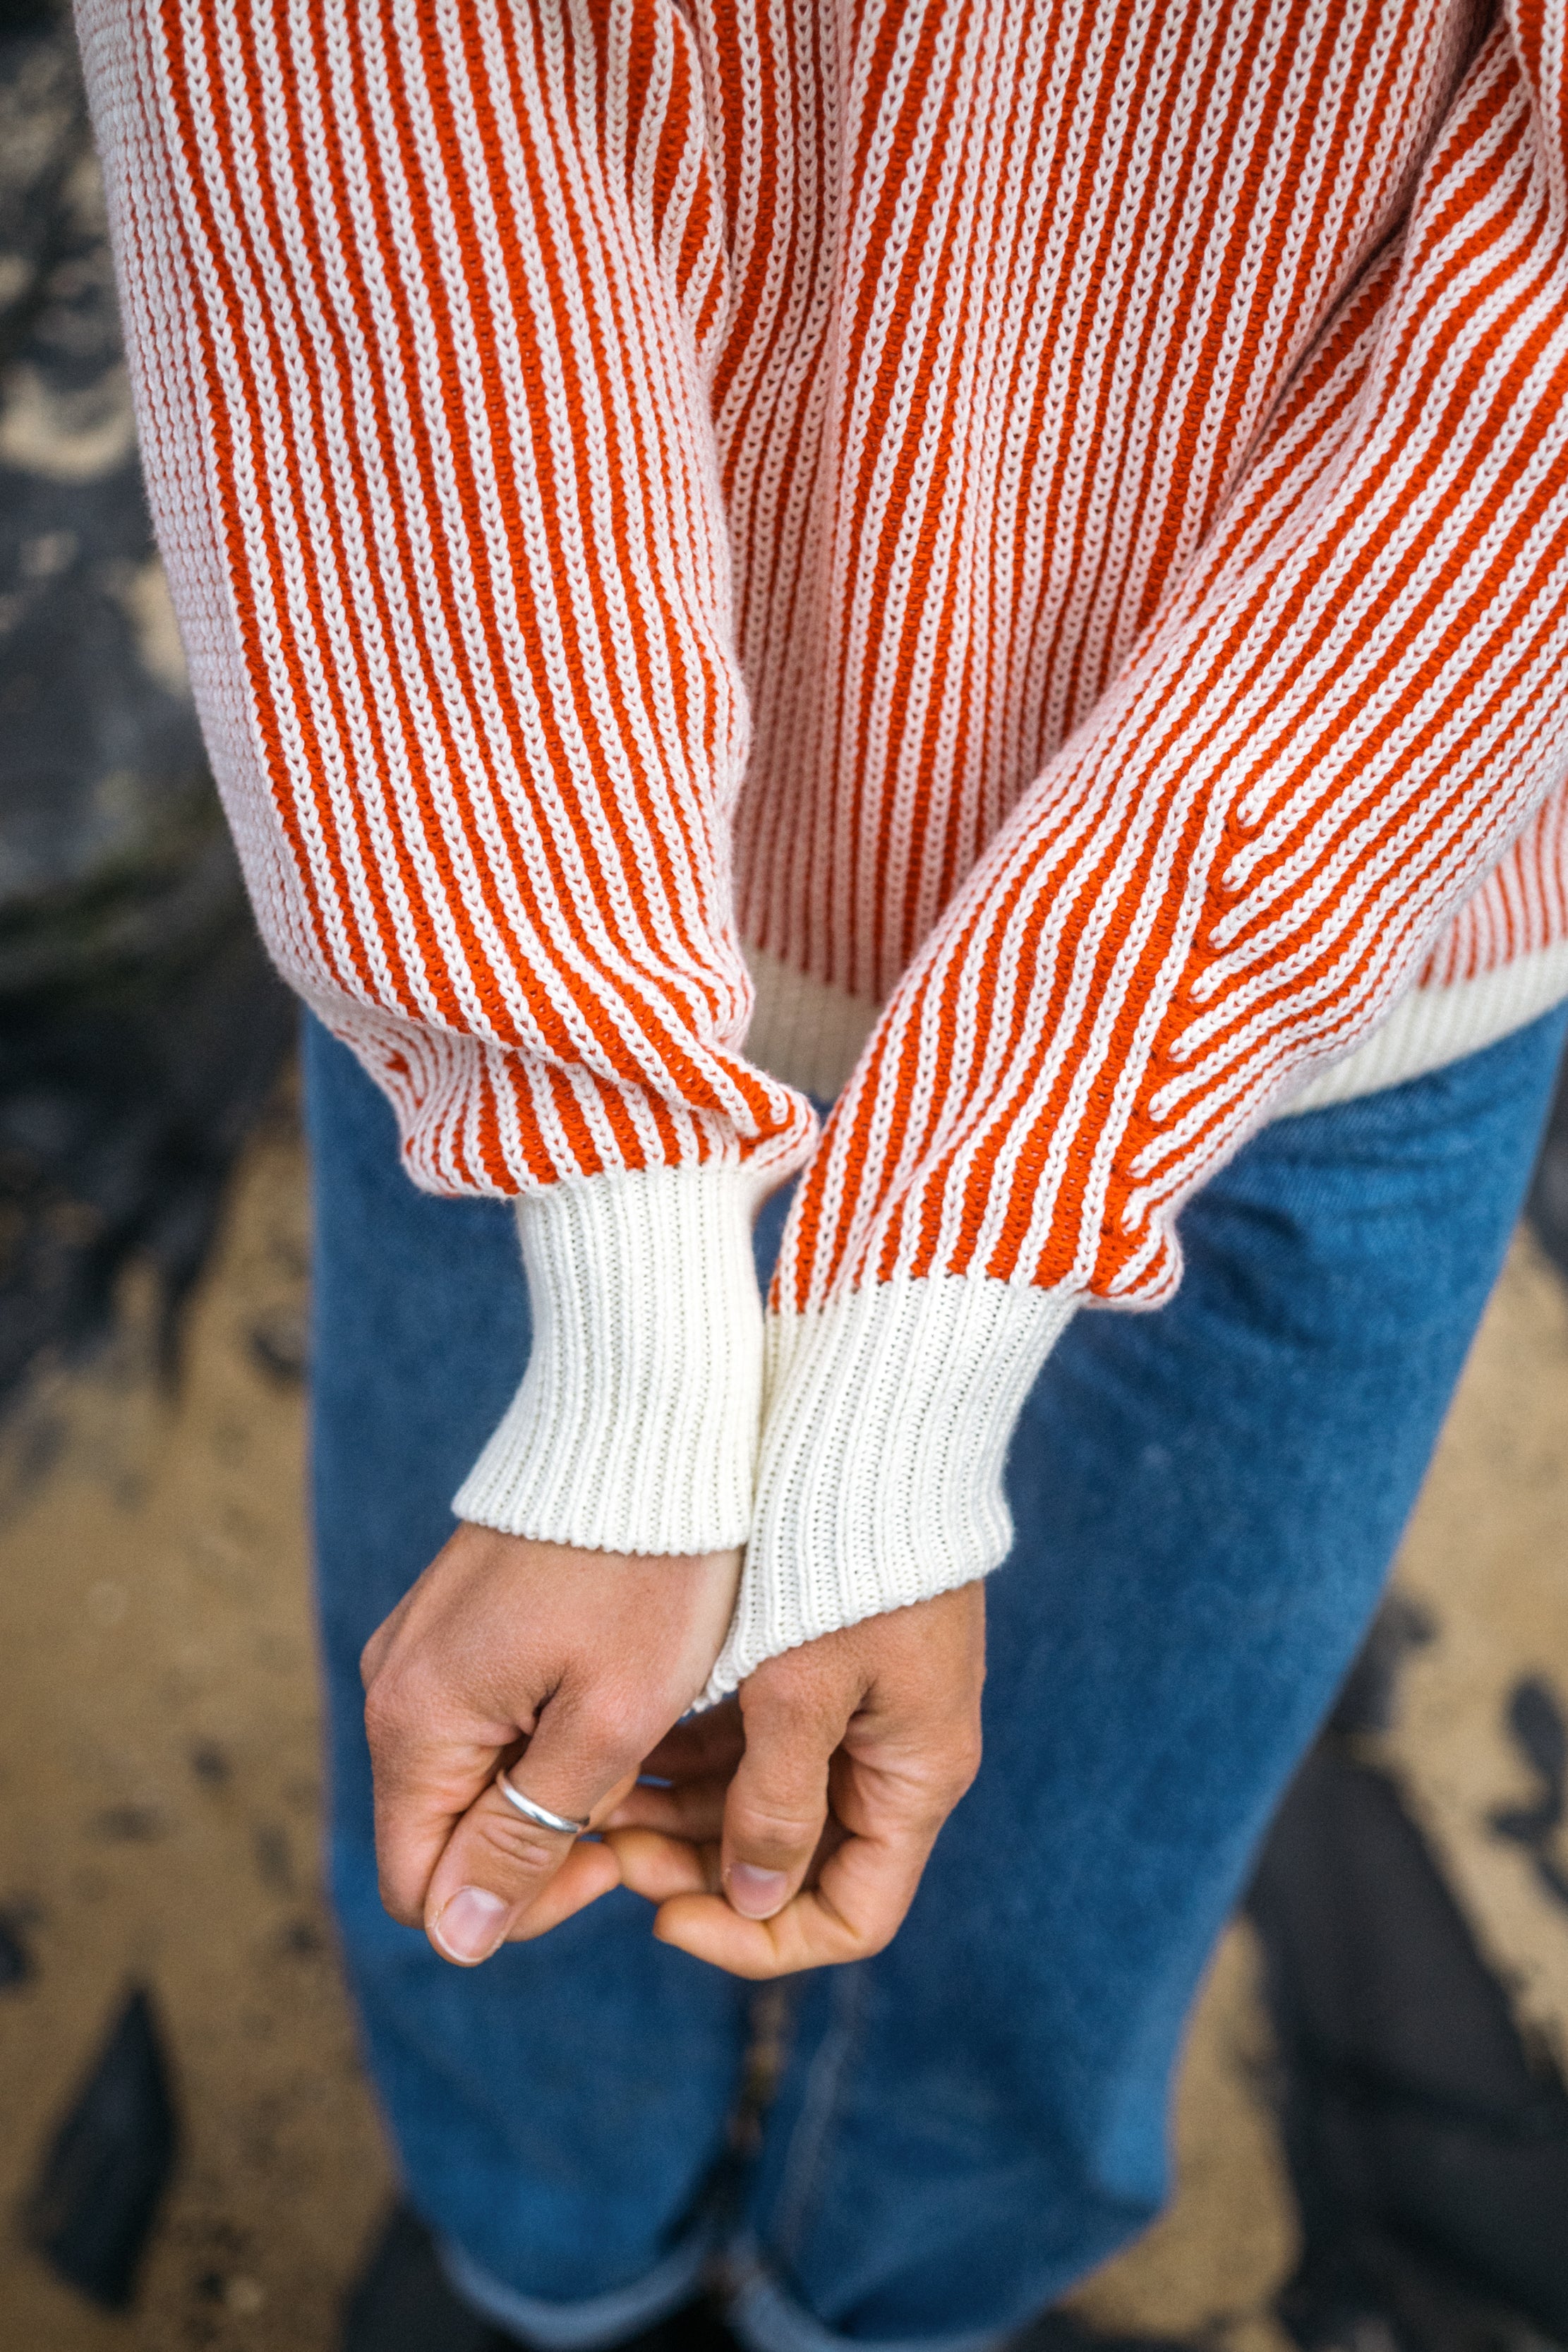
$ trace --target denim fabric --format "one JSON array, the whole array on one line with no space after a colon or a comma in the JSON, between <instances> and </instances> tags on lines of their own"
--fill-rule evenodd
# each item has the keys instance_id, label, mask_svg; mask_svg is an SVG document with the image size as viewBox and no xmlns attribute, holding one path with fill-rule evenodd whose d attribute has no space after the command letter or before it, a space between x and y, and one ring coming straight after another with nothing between
<instances>
[{"instance_id":1,"label":"denim fabric","mask_svg":"<svg viewBox=\"0 0 1568 2352\"><path fill-rule=\"evenodd\" d=\"M1277 1123L1256 1138L1184 1214L1184 1284L1158 1315L1081 1314L1030 1396L1009 1457L1015 1553L991 1580L985 1763L942 1834L904 1930L876 1960L798 1983L780 2091L728 2218L741 2286L736 2322L760 2352L823 2352L837 2341L951 2347L993 2341L1044 2306L1147 2221L1164 2194L1168 2078L1194 1987L1285 1780L1330 1703L1372 1612L1523 1196L1568 1017L1562 1010L1468 1060L1387 1092ZM514 1390L529 1341L512 1218L502 1205L426 1199L401 1175L389 1111L345 1051L312 1027L306 1057L316 1182L315 1501L331 1738L333 1889L372 2068L416 2203L459 2252L467 2292L543 2345L582 2345L626 2331L608 2319L686 2293L707 2239L744 2054L749 1990L650 1941L646 1906L624 1893L472 1974L447 1968L378 1906L356 1659L363 1642L450 1531L447 1500Z\"/></svg>"}]
</instances>

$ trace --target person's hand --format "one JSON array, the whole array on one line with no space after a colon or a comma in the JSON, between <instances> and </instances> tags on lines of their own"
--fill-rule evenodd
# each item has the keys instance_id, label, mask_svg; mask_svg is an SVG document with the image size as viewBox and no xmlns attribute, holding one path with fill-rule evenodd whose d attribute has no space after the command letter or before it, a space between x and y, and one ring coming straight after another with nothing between
<instances>
[{"instance_id":1,"label":"person's hand","mask_svg":"<svg viewBox=\"0 0 1568 2352\"><path fill-rule=\"evenodd\" d=\"M605 1818L625 1883L657 1904L656 1937L742 1977L769 1978L816 1966L862 1958L885 1948L903 1919L939 1830L978 1769L984 1654L984 1586L978 1582L817 1639L763 1664L731 1704L675 1728L644 1767L670 1787L634 1786Z\"/></svg>"},{"instance_id":2,"label":"person's hand","mask_svg":"<svg viewBox=\"0 0 1568 2352\"><path fill-rule=\"evenodd\" d=\"M521 1790L553 1813L597 1823L633 1783L641 1762L700 1692L728 1628L739 1576L740 1553L656 1558L620 1556L533 1541L464 1523L367 1644L361 1659L374 1780L377 1860L383 1900L394 1918L424 1928L445 1957L471 1966L506 1941L540 1935L620 1882L612 1849L536 1827L510 1806L492 1782L504 1764Z\"/></svg>"}]
</instances>

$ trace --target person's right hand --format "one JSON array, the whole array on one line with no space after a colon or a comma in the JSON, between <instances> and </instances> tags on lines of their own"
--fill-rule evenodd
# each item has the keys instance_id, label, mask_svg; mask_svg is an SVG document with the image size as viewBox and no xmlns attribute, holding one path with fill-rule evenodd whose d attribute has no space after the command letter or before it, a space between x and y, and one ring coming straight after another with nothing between
<instances>
[{"instance_id":1,"label":"person's right hand","mask_svg":"<svg viewBox=\"0 0 1568 2352\"><path fill-rule=\"evenodd\" d=\"M473 1966L505 1942L538 1936L620 1882L613 1849L536 1827L510 1806L492 1782L503 1764L520 1790L553 1813L597 1822L633 1785L642 1762L700 1692L728 1629L739 1577L740 1553L658 1558L615 1555L533 1541L464 1523L366 1645L361 1661L374 1780L377 1860L383 1900L394 1918L425 1929L445 1958Z\"/></svg>"}]
</instances>

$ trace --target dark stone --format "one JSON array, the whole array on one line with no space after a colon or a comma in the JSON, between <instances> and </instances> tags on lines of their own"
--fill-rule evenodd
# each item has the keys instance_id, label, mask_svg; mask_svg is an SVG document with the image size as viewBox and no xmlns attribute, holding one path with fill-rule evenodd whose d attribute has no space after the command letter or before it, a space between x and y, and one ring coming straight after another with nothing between
<instances>
[{"instance_id":1,"label":"dark stone","mask_svg":"<svg viewBox=\"0 0 1568 2352\"><path fill-rule=\"evenodd\" d=\"M0 997L33 993L188 944L237 906L237 877L215 802L142 495L101 194L68 18L55 12L0 38L0 249L8 260L9 298L0 310Z\"/></svg>"},{"instance_id":2,"label":"dark stone","mask_svg":"<svg viewBox=\"0 0 1568 2352\"><path fill-rule=\"evenodd\" d=\"M1510 1734L1527 1766L1537 1775L1542 1785L1536 1801L1523 1807L1498 1809L1488 1822L1495 1836L1520 1844L1531 1857L1536 1878L1543 1893L1556 1905L1568 1909L1568 1874L1552 1850L1568 1809L1568 1726L1562 1703L1544 1678L1521 1678L1510 1695L1507 1717Z\"/></svg>"},{"instance_id":3,"label":"dark stone","mask_svg":"<svg viewBox=\"0 0 1568 2352\"><path fill-rule=\"evenodd\" d=\"M1066 2312L1047 2313L1011 2340L1006 2352L1175 2352L1179 2340L1168 2336L1152 2337L1121 2335L1109 2336L1090 2331Z\"/></svg>"},{"instance_id":4,"label":"dark stone","mask_svg":"<svg viewBox=\"0 0 1568 2352\"><path fill-rule=\"evenodd\" d=\"M1433 1641L1437 1629L1428 1611L1408 1596L1394 1591L1385 1598L1336 1703L1330 1727L1334 1734L1346 1738L1381 1735L1392 1730L1396 1717L1400 1678L1410 1654Z\"/></svg>"},{"instance_id":5,"label":"dark stone","mask_svg":"<svg viewBox=\"0 0 1568 2352\"><path fill-rule=\"evenodd\" d=\"M1568 2335L1568 2089L1520 2037L1504 1991L1488 1969L1418 1832L1388 1779L1329 1738L1312 1752L1286 1798L1264 1851L1247 1904L1261 1939L1282 2069L1284 2138L1304 2231L1302 2265L1281 2300L1280 2315L1301 2345L1330 2347L1354 2341L1352 2321L1378 2319L1401 2352L1481 2352L1508 2341L1522 2348L1529 2327Z\"/></svg>"},{"instance_id":6,"label":"dark stone","mask_svg":"<svg viewBox=\"0 0 1568 2352\"><path fill-rule=\"evenodd\" d=\"M146 1991L136 1989L125 2001L102 2050L53 2137L23 2213L28 2242L69 2284L108 2309L124 2308L132 2299L136 2274L175 2159L178 2135L174 2099L154 2013Z\"/></svg>"},{"instance_id":7,"label":"dark stone","mask_svg":"<svg viewBox=\"0 0 1568 2352\"><path fill-rule=\"evenodd\" d=\"M205 1787L215 1790L226 1787L232 1776L232 1769L226 1755L214 1741L199 1741L189 1751L189 1763L194 1775Z\"/></svg>"},{"instance_id":8,"label":"dark stone","mask_svg":"<svg viewBox=\"0 0 1568 2352\"><path fill-rule=\"evenodd\" d=\"M261 1823L253 1830L252 1843L258 1875L262 1885L273 1892L286 1895L294 1892L295 1875L288 1834L279 1824Z\"/></svg>"},{"instance_id":9,"label":"dark stone","mask_svg":"<svg viewBox=\"0 0 1568 2352\"><path fill-rule=\"evenodd\" d=\"M299 1386L306 1377L309 1358L308 1317L303 1307L291 1305L273 1310L258 1319L250 1331L249 1347L253 1360L280 1386Z\"/></svg>"},{"instance_id":10,"label":"dark stone","mask_svg":"<svg viewBox=\"0 0 1568 2352\"><path fill-rule=\"evenodd\" d=\"M155 1842L165 1833L167 1825L163 1816L156 1808L144 1805L127 1804L105 1810L95 1817L92 1825L94 1834L103 1843L133 1843Z\"/></svg>"},{"instance_id":11,"label":"dark stone","mask_svg":"<svg viewBox=\"0 0 1568 2352\"><path fill-rule=\"evenodd\" d=\"M36 1964L24 1935L21 1920L14 1913L0 1913L0 1991L13 1990L29 1981L36 1972Z\"/></svg>"},{"instance_id":12,"label":"dark stone","mask_svg":"<svg viewBox=\"0 0 1568 2352\"><path fill-rule=\"evenodd\" d=\"M292 1959L314 1959L328 1949L327 1940L321 1929L313 1919L300 1917L288 1923L279 1937L278 1948L282 1957Z\"/></svg>"},{"instance_id":13,"label":"dark stone","mask_svg":"<svg viewBox=\"0 0 1568 2352\"><path fill-rule=\"evenodd\" d=\"M0 14L0 253L8 262L0 310L0 1404L46 1347L75 1354L107 1328L118 1273L132 1255L150 1260L163 1285L164 1362L173 1369L180 1311L212 1241L226 1177L293 1037L292 1004L257 942L201 743L141 484L100 187L68 13L13 6Z\"/></svg>"}]
</instances>

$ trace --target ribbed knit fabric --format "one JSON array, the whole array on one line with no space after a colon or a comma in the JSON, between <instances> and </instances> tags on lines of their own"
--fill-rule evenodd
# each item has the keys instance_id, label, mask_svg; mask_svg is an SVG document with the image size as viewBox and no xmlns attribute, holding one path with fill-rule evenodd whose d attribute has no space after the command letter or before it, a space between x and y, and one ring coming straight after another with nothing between
<instances>
[{"instance_id":1,"label":"ribbed knit fabric","mask_svg":"<svg viewBox=\"0 0 1568 2352\"><path fill-rule=\"evenodd\" d=\"M533 1341L525 1375L512 1405L454 1501L459 1516L500 1529L611 1551L659 1553L712 1551L744 1543L750 1528L762 1393L763 1316L750 1238L757 1191L743 1171L725 1165L693 1171L656 1170L564 1180L520 1201L518 1220L533 1315Z\"/></svg>"},{"instance_id":2,"label":"ribbed knit fabric","mask_svg":"<svg viewBox=\"0 0 1568 2352\"><path fill-rule=\"evenodd\" d=\"M763 1659L822 1633L983 1577L1007 1554L1013 1532L1002 1481L1008 1438L1034 1379L1075 1308L1061 1294L991 1281L896 1276L887 1285L842 1295L818 1312L770 1317L767 1349L767 1446L736 1616L705 1696L711 1702L734 1688Z\"/></svg>"},{"instance_id":3,"label":"ribbed knit fabric","mask_svg":"<svg viewBox=\"0 0 1568 2352\"><path fill-rule=\"evenodd\" d=\"M1413 1078L1463 1055L1481 1050L1542 1014L1568 996L1568 940L1550 947L1520 953L1503 966L1471 978L1412 990L1360 1048L1310 1081L1282 1106L1286 1115L1319 1108Z\"/></svg>"},{"instance_id":4,"label":"ribbed knit fabric","mask_svg":"<svg viewBox=\"0 0 1568 2352\"><path fill-rule=\"evenodd\" d=\"M807 1160L771 1301L782 1332L766 1402L747 1602L769 1640L987 1565L1003 1540L947 1442L971 1394L1003 1411L1016 1311L1042 1330L1078 1300L1157 1305L1178 1281L1177 1208L1250 1129L1361 1045L1418 979L1447 999L1565 940L1563 782L1568 751L1568 119L1563 0L534 0L525 9L422 0L81 0L84 57L105 162L152 498L219 779L274 954L390 1093L417 1181L497 1195L743 1168L761 1189ZM593 1370L540 1377L562 1425L511 1421L482 1487L564 1536L589 1490L633 1497L649 1459L645 1376ZM911 1365L892 1444L858 1473L944 1462L965 1499L857 1517L876 1556L818 1565L845 1423L881 1427L890 1346L910 1318L951 1348L939 1381ZM647 1544L708 1540L706 1479L681 1470L604 1517ZM647 1266L643 1311L658 1324L710 1291L666 1258ZM679 1342L670 1427L708 1426L702 1344ZM561 1349L631 1325L618 1308L543 1300ZM805 1098L880 1006L820 1146ZM748 1060L744 943L768 983L770 1047ZM591 1251L550 1262L595 1293L626 1277ZM918 1285L978 1293L963 1311L910 1307ZM591 1443L593 1463L550 1486L538 1465Z\"/></svg>"}]
</instances>

